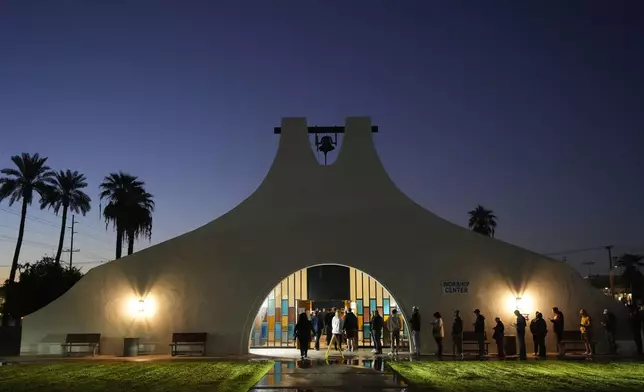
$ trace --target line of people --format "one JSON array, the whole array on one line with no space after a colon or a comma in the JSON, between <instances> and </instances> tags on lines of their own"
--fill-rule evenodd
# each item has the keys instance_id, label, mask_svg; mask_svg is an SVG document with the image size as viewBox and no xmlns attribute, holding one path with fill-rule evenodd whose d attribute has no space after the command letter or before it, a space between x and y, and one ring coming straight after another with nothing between
<instances>
[{"instance_id":1,"label":"line of people","mask_svg":"<svg viewBox=\"0 0 644 392\"><path fill-rule=\"evenodd\" d=\"M298 340L302 358L307 357L311 339L315 339L314 350L320 350L320 339L322 334L326 334L327 356L332 346L337 351L343 352L342 344L346 341L348 351L355 351L358 347L358 319L350 308L343 311L334 308L330 312L324 309L312 312L310 321L305 312L300 315L295 330L295 336ZM532 335L534 350L533 357L546 358L546 339L548 332L548 325L542 313L538 311L528 325L525 315L517 310L513 313L516 318L511 325L516 331L519 359L523 360L527 359L525 334L528 328ZM585 345L585 355L590 356L594 355L594 327L591 317L585 309L579 311L579 322L578 327L580 339ZM628 319L638 354L642 355L642 335L644 335L644 312L634 306L630 306ZM418 307L414 306L409 321L411 344L411 353L416 356L421 356L421 317ZM563 342L565 320L563 312L556 307L552 307L552 315L549 319L556 339L558 356L563 357L566 351ZM617 354L616 334L617 320L613 313L605 309L600 323L604 330L610 354ZM479 309L475 309L473 327L478 347L478 357L487 356L486 343L486 318L481 313ZM464 357L463 344L464 323L459 311L455 310L451 333L453 352L455 356ZM391 345L390 355L399 354L402 320L395 308L387 321ZM377 311L373 311L370 321L371 329L371 340L374 347L373 352L378 355L382 353L382 335L385 323ZM437 346L436 356L443 357L444 324L441 314L436 311L430 324L433 337ZM496 317L492 337L496 345L498 358L505 358L505 326L500 317Z\"/></svg>"},{"instance_id":2,"label":"line of people","mask_svg":"<svg viewBox=\"0 0 644 392\"><path fill-rule=\"evenodd\" d=\"M543 314L538 310L528 326L526 316L517 309L514 313L516 318L511 325L516 331L519 358L523 360L527 359L527 353L525 337L527 328L531 332L534 346L534 356L542 359L546 357L546 339L548 332L548 326ZM581 309L579 313L579 336L585 347L585 355L590 356L594 355L594 329L592 320L586 309ZM637 354L642 355L642 337L644 333L644 311L633 306L629 310L629 324L636 347ZM617 317L606 308L603 312L601 323L610 354L617 354L616 334L617 326ZM486 344L486 319L478 308L473 311L475 318L473 324L474 334L478 348L478 356L483 357L487 355ZM563 339L564 333L564 313L556 307L552 307L553 315L549 318L556 339L558 356L562 357L566 354ZM463 321L458 310L455 310L451 333L454 356L464 357L463 336L464 332ZM420 334L421 328L420 315L418 308L414 306L412 315L408 321L412 330L412 353L416 356L420 356ZM431 323L432 334L436 342L437 348L436 355L441 358L443 354L444 324L440 314L436 312ZM505 326L500 317L495 317L495 321L492 338L496 344L498 358L505 358Z\"/></svg>"}]
</instances>

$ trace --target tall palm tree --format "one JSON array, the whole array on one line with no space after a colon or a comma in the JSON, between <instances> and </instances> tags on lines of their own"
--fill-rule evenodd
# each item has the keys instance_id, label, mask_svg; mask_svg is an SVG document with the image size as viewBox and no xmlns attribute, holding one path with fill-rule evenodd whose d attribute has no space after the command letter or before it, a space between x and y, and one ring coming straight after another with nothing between
<instances>
[{"instance_id":1,"label":"tall palm tree","mask_svg":"<svg viewBox=\"0 0 644 392\"><path fill-rule=\"evenodd\" d=\"M137 238L151 238L152 226L152 213L154 210L155 204L152 195L141 188L134 198L130 213L128 215L128 222L126 225L126 235L128 243L128 255L131 255L134 251L134 243Z\"/></svg>"},{"instance_id":2,"label":"tall palm tree","mask_svg":"<svg viewBox=\"0 0 644 392\"><path fill-rule=\"evenodd\" d=\"M150 238L152 227L152 214L154 207L153 196L145 191L144 187L145 183L141 181L136 177L123 172L108 174L100 186L100 199L108 202L103 210L103 216L106 221L106 227L111 223L116 231L116 259L120 258L122 254L123 239L128 239L128 255L133 253L134 240L141 236Z\"/></svg>"},{"instance_id":3,"label":"tall palm tree","mask_svg":"<svg viewBox=\"0 0 644 392\"><path fill-rule=\"evenodd\" d=\"M91 208L91 199L82 189L87 187L85 176L77 171L66 170L55 173L52 190L41 201L41 208L53 208L54 212L57 216L62 206L62 222L57 252L55 258L55 263L59 264L62 251L66 229L67 214L69 210L77 214L81 213L84 216Z\"/></svg>"},{"instance_id":4,"label":"tall palm tree","mask_svg":"<svg viewBox=\"0 0 644 392\"><path fill-rule=\"evenodd\" d=\"M468 212L469 218L469 229L473 231L490 237L494 237L497 224L497 218L494 214L492 210L485 209L482 205L478 205L475 209Z\"/></svg>"},{"instance_id":5,"label":"tall palm tree","mask_svg":"<svg viewBox=\"0 0 644 392\"><path fill-rule=\"evenodd\" d=\"M37 153L32 155L28 153L23 153L20 155L12 156L11 159L16 168L5 168L0 171L4 176L0 178L0 201L9 198L9 205L13 205L17 201L22 200L21 217L16 245L10 271L8 288L5 299L7 302L11 301L11 289L15 280L20 252L23 239L28 206L32 204L34 193L40 194L41 199L50 192L53 177L53 173L46 164L48 157L42 157ZM3 314L3 324L8 321L8 314Z\"/></svg>"}]
</instances>

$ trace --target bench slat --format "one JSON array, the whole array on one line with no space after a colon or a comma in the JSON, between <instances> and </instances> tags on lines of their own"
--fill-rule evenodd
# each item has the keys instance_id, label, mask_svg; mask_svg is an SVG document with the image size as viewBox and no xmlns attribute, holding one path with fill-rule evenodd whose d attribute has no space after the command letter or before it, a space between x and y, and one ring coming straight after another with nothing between
<instances>
[{"instance_id":1,"label":"bench slat","mask_svg":"<svg viewBox=\"0 0 644 392\"><path fill-rule=\"evenodd\" d=\"M207 340L207 333L203 332L198 333L173 333L172 338L172 343L205 343Z\"/></svg>"},{"instance_id":2,"label":"bench slat","mask_svg":"<svg viewBox=\"0 0 644 392\"><path fill-rule=\"evenodd\" d=\"M66 334L66 343L69 344L100 344L101 333L87 333L85 334Z\"/></svg>"}]
</instances>

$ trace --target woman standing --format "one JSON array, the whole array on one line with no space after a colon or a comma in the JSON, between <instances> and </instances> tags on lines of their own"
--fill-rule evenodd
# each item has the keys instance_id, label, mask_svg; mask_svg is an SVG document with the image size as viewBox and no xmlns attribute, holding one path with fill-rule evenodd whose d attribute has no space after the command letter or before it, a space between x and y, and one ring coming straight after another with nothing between
<instances>
[{"instance_id":1,"label":"woman standing","mask_svg":"<svg viewBox=\"0 0 644 392\"><path fill-rule=\"evenodd\" d=\"M308 318L306 313L301 313L299 317L298 321L295 327L295 336L298 341L301 354L301 359L307 358L308 350L310 344L313 331L312 325Z\"/></svg>"},{"instance_id":2,"label":"woman standing","mask_svg":"<svg viewBox=\"0 0 644 392\"><path fill-rule=\"evenodd\" d=\"M591 318L585 309L581 309L579 314L580 316L580 330L583 342L584 342L586 350L585 355L589 356L593 355L592 340L592 322Z\"/></svg>"},{"instance_id":3,"label":"woman standing","mask_svg":"<svg viewBox=\"0 0 644 392\"><path fill-rule=\"evenodd\" d=\"M432 334L436 342L438 349L437 354L436 354L439 359L442 358L443 350L444 327L442 317L438 311L433 314L435 320L431 322L432 326Z\"/></svg>"},{"instance_id":4,"label":"woman standing","mask_svg":"<svg viewBox=\"0 0 644 392\"><path fill-rule=\"evenodd\" d=\"M341 313L340 310L337 310L332 320L331 325L331 329L332 335L331 340L326 353L326 358L328 358L330 350L332 345L334 345L336 350L338 350L338 346L341 354L344 359L344 355L342 349L342 341L343 321L341 317Z\"/></svg>"}]
</instances>

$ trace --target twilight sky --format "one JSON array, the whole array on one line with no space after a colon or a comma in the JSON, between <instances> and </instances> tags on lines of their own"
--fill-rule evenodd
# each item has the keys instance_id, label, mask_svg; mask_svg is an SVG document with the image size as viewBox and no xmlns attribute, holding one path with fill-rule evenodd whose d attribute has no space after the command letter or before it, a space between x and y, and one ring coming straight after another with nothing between
<instances>
[{"instance_id":1,"label":"twilight sky","mask_svg":"<svg viewBox=\"0 0 644 392\"><path fill-rule=\"evenodd\" d=\"M342 125L346 116L371 115L381 131L375 138L381 158L396 184L417 202L450 221L466 226L468 210L481 203L499 216L498 238L543 253L599 247L612 242L616 253L644 250L642 199L644 191L644 3L637 1L321 1L161 1L5 0L0 3L0 167L11 166L10 156L24 151L46 155L52 168L79 170L87 175L94 208L77 226L75 262L82 262L84 271L114 256L114 235L99 219L98 184L110 171L125 170L143 179L157 202L152 241L137 244L137 250L191 230L226 212L254 191L266 173L277 149L277 136L271 132L283 116L307 116L311 125ZM59 218L35 205L30 208L21 260L26 262L54 252L59 230ZM17 234L19 205L0 204L0 278L7 276ZM596 260L603 270L607 260L604 251L569 253L569 260L579 267L583 260Z\"/></svg>"}]
</instances>

